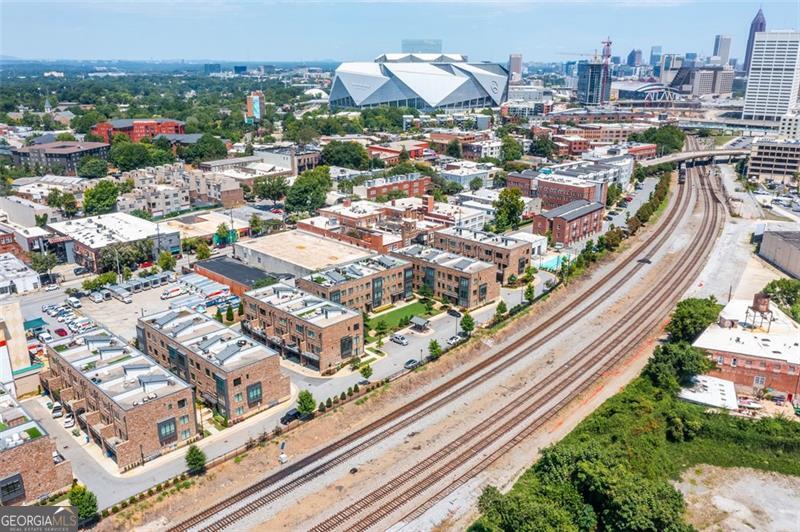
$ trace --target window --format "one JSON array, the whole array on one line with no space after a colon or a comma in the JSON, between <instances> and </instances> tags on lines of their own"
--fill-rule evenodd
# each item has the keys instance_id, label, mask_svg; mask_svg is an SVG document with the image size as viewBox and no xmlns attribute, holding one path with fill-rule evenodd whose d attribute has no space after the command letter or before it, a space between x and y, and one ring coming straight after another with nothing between
<instances>
[{"instance_id":1,"label":"window","mask_svg":"<svg viewBox=\"0 0 800 532\"><path fill-rule=\"evenodd\" d=\"M187 404L187 400L185 399L179 399L177 403L178 408L185 408Z\"/></svg>"},{"instance_id":2,"label":"window","mask_svg":"<svg viewBox=\"0 0 800 532\"><path fill-rule=\"evenodd\" d=\"M173 406L172 402L171 404L170 402L167 406L168 411L169 410L172 410Z\"/></svg>"},{"instance_id":3,"label":"window","mask_svg":"<svg viewBox=\"0 0 800 532\"><path fill-rule=\"evenodd\" d=\"M722 356L718 356L717 358L717 362L719 365L723 365L724 363L724 357Z\"/></svg>"},{"instance_id":4,"label":"window","mask_svg":"<svg viewBox=\"0 0 800 532\"><path fill-rule=\"evenodd\" d=\"M235 414L238 416L240 416L244 414L244 407L242 406L240 406L235 409Z\"/></svg>"},{"instance_id":5,"label":"window","mask_svg":"<svg viewBox=\"0 0 800 532\"><path fill-rule=\"evenodd\" d=\"M183 430L181 433L181 439L184 440L189 438L191 434L192 433L188 430Z\"/></svg>"},{"instance_id":6,"label":"window","mask_svg":"<svg viewBox=\"0 0 800 532\"><path fill-rule=\"evenodd\" d=\"M235 402L239 403L240 401L241 403L243 398L242 393L236 393L234 397Z\"/></svg>"},{"instance_id":7,"label":"window","mask_svg":"<svg viewBox=\"0 0 800 532\"><path fill-rule=\"evenodd\" d=\"M24 498L25 494L24 487L21 475L17 474L2 480L0 484L0 502L5 505L18 499Z\"/></svg>"},{"instance_id":8,"label":"window","mask_svg":"<svg viewBox=\"0 0 800 532\"><path fill-rule=\"evenodd\" d=\"M731 361L731 366L733 367L737 367L737 359L735 358L734 357Z\"/></svg>"},{"instance_id":9,"label":"window","mask_svg":"<svg viewBox=\"0 0 800 532\"><path fill-rule=\"evenodd\" d=\"M240 386L241 384L241 377L238 377L233 380L233 385L236 386Z\"/></svg>"},{"instance_id":10,"label":"window","mask_svg":"<svg viewBox=\"0 0 800 532\"><path fill-rule=\"evenodd\" d=\"M160 445L165 445L170 443L174 443L177 439L175 418L171 418L157 424Z\"/></svg>"},{"instance_id":11,"label":"window","mask_svg":"<svg viewBox=\"0 0 800 532\"><path fill-rule=\"evenodd\" d=\"M248 386L247 388L248 406L252 407L253 406L260 403L262 399L262 390L261 383L259 382Z\"/></svg>"},{"instance_id":12,"label":"window","mask_svg":"<svg viewBox=\"0 0 800 532\"><path fill-rule=\"evenodd\" d=\"M298 324L296 324L295 328L297 332L301 334L304 332L304 328L302 325Z\"/></svg>"},{"instance_id":13,"label":"window","mask_svg":"<svg viewBox=\"0 0 800 532\"><path fill-rule=\"evenodd\" d=\"M179 420L180 424L184 425L189 423L189 417L188 415L184 415L179 418Z\"/></svg>"},{"instance_id":14,"label":"window","mask_svg":"<svg viewBox=\"0 0 800 532\"><path fill-rule=\"evenodd\" d=\"M754 386L763 387L765 384L765 377L761 375L758 375L754 377Z\"/></svg>"},{"instance_id":15,"label":"window","mask_svg":"<svg viewBox=\"0 0 800 532\"><path fill-rule=\"evenodd\" d=\"M205 372L206 376L210 376L210 372L208 368L205 368Z\"/></svg>"}]
</instances>

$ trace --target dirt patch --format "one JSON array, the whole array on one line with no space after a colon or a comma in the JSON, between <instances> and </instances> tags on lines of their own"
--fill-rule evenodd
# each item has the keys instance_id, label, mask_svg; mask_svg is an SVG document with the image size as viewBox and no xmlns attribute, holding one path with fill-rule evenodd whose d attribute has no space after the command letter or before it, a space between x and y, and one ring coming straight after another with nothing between
<instances>
[{"instance_id":1,"label":"dirt patch","mask_svg":"<svg viewBox=\"0 0 800 532\"><path fill-rule=\"evenodd\" d=\"M702 465L686 471L676 486L684 495L687 506L687 521L700 531L749 531L792 532L800 530L800 477L744 468L724 468Z\"/></svg>"}]
</instances>

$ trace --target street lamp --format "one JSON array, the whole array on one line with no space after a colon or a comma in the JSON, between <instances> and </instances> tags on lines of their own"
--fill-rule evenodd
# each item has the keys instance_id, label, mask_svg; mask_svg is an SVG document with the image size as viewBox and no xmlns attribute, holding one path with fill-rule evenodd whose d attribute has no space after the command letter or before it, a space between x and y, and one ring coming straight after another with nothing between
<instances>
[{"instance_id":1,"label":"street lamp","mask_svg":"<svg viewBox=\"0 0 800 532\"><path fill-rule=\"evenodd\" d=\"M420 348L420 364L424 363L423 362L423 348Z\"/></svg>"}]
</instances>

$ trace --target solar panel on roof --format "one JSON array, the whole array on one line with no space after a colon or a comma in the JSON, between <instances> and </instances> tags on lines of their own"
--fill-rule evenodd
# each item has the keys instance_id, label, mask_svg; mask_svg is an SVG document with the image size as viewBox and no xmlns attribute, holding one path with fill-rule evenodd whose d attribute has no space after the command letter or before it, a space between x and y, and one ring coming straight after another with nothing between
<instances>
[{"instance_id":1,"label":"solar panel on roof","mask_svg":"<svg viewBox=\"0 0 800 532\"><path fill-rule=\"evenodd\" d=\"M223 363L228 359L240 351L241 349L239 345L234 343L226 347L219 353L215 357L221 362L219 363Z\"/></svg>"},{"instance_id":2,"label":"solar panel on roof","mask_svg":"<svg viewBox=\"0 0 800 532\"><path fill-rule=\"evenodd\" d=\"M163 316L155 320L155 324L162 327L170 322L175 319L179 313L170 311L170 312Z\"/></svg>"},{"instance_id":3,"label":"solar panel on roof","mask_svg":"<svg viewBox=\"0 0 800 532\"><path fill-rule=\"evenodd\" d=\"M336 283L345 282L346 278L334 270L330 271L325 273Z\"/></svg>"}]
</instances>

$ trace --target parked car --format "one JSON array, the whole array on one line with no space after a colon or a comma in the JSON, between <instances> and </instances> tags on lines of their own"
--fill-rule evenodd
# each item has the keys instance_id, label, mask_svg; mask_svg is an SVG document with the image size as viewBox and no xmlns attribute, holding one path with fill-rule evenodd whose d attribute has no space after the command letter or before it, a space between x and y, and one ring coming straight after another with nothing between
<instances>
[{"instance_id":1,"label":"parked car","mask_svg":"<svg viewBox=\"0 0 800 532\"><path fill-rule=\"evenodd\" d=\"M54 330L54 332L55 334L60 337L63 337L68 335L68 332L63 328L58 328Z\"/></svg>"},{"instance_id":2,"label":"parked car","mask_svg":"<svg viewBox=\"0 0 800 532\"><path fill-rule=\"evenodd\" d=\"M410 359L405 362L404 367L404 368L408 370L412 370L419 366L419 361L415 359Z\"/></svg>"},{"instance_id":3,"label":"parked car","mask_svg":"<svg viewBox=\"0 0 800 532\"><path fill-rule=\"evenodd\" d=\"M55 291L59 289L59 286L55 284L50 284L45 287L45 290L46 292Z\"/></svg>"},{"instance_id":4,"label":"parked car","mask_svg":"<svg viewBox=\"0 0 800 532\"><path fill-rule=\"evenodd\" d=\"M69 429L75 426L75 419L70 417L71 418L66 418L64 421L64 427L65 429Z\"/></svg>"},{"instance_id":5,"label":"parked car","mask_svg":"<svg viewBox=\"0 0 800 532\"><path fill-rule=\"evenodd\" d=\"M454 317L459 318L463 315L456 309L451 307L447 310L447 314Z\"/></svg>"},{"instance_id":6,"label":"parked car","mask_svg":"<svg viewBox=\"0 0 800 532\"><path fill-rule=\"evenodd\" d=\"M64 413L63 410L63 406L60 404L55 404L51 412L52 417L54 418L58 418L62 417Z\"/></svg>"},{"instance_id":7,"label":"parked car","mask_svg":"<svg viewBox=\"0 0 800 532\"><path fill-rule=\"evenodd\" d=\"M39 341L44 343L51 342L53 339L51 335L47 332L42 332L38 337Z\"/></svg>"},{"instance_id":8,"label":"parked car","mask_svg":"<svg viewBox=\"0 0 800 532\"><path fill-rule=\"evenodd\" d=\"M280 420L281 424L287 425L293 421L300 419L304 419L298 410L294 408L292 408L283 415Z\"/></svg>"},{"instance_id":9,"label":"parked car","mask_svg":"<svg viewBox=\"0 0 800 532\"><path fill-rule=\"evenodd\" d=\"M66 302L70 307L75 308L80 308L81 304L79 300L75 297L67 297Z\"/></svg>"},{"instance_id":10,"label":"parked car","mask_svg":"<svg viewBox=\"0 0 800 532\"><path fill-rule=\"evenodd\" d=\"M89 273L89 270L83 267L75 267L73 271L74 275L78 276L83 275Z\"/></svg>"},{"instance_id":11,"label":"parked car","mask_svg":"<svg viewBox=\"0 0 800 532\"><path fill-rule=\"evenodd\" d=\"M398 334L393 334L391 337L391 341L398 344L403 346L407 346L409 342L408 341L404 335Z\"/></svg>"},{"instance_id":12,"label":"parked car","mask_svg":"<svg viewBox=\"0 0 800 532\"><path fill-rule=\"evenodd\" d=\"M457 344L461 341L460 337L456 335L455 335L448 338L447 343L449 346L453 346Z\"/></svg>"}]
</instances>

